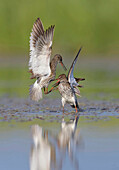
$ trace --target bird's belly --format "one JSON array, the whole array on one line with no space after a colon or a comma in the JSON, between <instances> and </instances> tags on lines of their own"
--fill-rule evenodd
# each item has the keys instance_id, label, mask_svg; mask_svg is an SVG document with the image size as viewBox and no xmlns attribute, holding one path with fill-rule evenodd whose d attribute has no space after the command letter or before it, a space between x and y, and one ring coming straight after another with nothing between
<instances>
[{"instance_id":1,"label":"bird's belly","mask_svg":"<svg viewBox=\"0 0 119 170\"><path fill-rule=\"evenodd\" d=\"M62 96L65 100L66 103L73 104L75 103L75 100L73 96L64 96L66 95Z\"/></svg>"},{"instance_id":2,"label":"bird's belly","mask_svg":"<svg viewBox=\"0 0 119 170\"><path fill-rule=\"evenodd\" d=\"M74 103L74 99L75 101L74 96L72 90L72 89L65 86L61 84L60 84L58 88L61 95L63 99L64 97L65 102L70 103Z\"/></svg>"}]
</instances>

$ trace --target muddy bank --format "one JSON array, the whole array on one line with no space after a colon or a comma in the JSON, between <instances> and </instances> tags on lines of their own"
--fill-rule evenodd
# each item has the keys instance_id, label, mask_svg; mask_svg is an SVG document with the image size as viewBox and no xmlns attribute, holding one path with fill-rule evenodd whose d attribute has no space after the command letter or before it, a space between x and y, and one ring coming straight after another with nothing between
<instances>
[{"instance_id":1,"label":"muddy bank","mask_svg":"<svg viewBox=\"0 0 119 170\"><path fill-rule=\"evenodd\" d=\"M0 121L8 121L12 120L21 121L30 121L34 119L43 119L47 118L51 116L54 116L55 119L62 116L62 110L61 103L60 99L43 99L42 101L38 102L34 102L29 99L13 98L2 98L0 101ZM96 119L102 116L104 117L109 116L116 116L118 119L119 115L119 108L118 101L114 101L110 102L106 101L91 101L84 99L81 100L79 100L79 104L83 111L83 112L78 113L82 116L94 116ZM65 108L65 112L64 116L70 116L75 115L75 109L73 109L68 105L66 105Z\"/></svg>"}]
</instances>

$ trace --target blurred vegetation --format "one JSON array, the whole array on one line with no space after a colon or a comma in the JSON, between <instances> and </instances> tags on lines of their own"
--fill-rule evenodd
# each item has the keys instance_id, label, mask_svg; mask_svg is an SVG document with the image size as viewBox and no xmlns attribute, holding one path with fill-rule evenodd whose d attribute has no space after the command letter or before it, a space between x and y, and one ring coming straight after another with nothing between
<instances>
[{"instance_id":1,"label":"blurred vegetation","mask_svg":"<svg viewBox=\"0 0 119 170\"><path fill-rule=\"evenodd\" d=\"M92 67L86 68L87 67L83 68L79 69L75 68L74 76L77 77L83 77L87 80L84 80L86 81L79 83L85 87L81 89L80 88L82 98L80 99L81 101L83 97L84 98L96 100L109 100L118 99L119 97L119 79L118 77L119 69L113 70L102 68L98 68L96 69ZM0 75L1 79L0 84L0 97L22 97L26 98L29 97L29 89L30 85L34 83L35 80L33 80L29 79L30 76L28 72L28 68L26 67L17 66L15 67L0 68ZM43 97L50 98L61 98L59 92L55 91ZM57 71L57 76L64 72L63 71L59 65ZM52 82L49 87L49 89L50 89L55 82Z\"/></svg>"},{"instance_id":2,"label":"blurred vegetation","mask_svg":"<svg viewBox=\"0 0 119 170\"><path fill-rule=\"evenodd\" d=\"M106 55L111 54L115 54L115 55L119 53L119 40L118 36L119 28L119 1L115 0L102 0L98 1L92 0L62 0L58 1L54 0L21 0L1 0L0 11L0 24L1 22L0 29L0 54L7 53L28 53L29 47L29 37L32 26L37 17L40 17L44 25L45 29L52 24L56 25L55 29L54 44L53 49L58 52L64 52L68 53L72 52L72 53L78 49L80 45L84 46L86 53L91 54L102 54L102 53Z\"/></svg>"}]
</instances>

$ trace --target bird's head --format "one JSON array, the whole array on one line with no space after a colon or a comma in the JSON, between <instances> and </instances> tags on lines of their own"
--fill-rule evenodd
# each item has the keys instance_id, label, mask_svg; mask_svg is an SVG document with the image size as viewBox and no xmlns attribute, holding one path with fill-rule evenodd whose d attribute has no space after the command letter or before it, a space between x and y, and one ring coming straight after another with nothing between
<instances>
[{"instance_id":1,"label":"bird's head","mask_svg":"<svg viewBox=\"0 0 119 170\"><path fill-rule=\"evenodd\" d=\"M56 53L55 58L61 65L64 69L66 72L67 69L63 63L62 58L63 57L59 54L57 54Z\"/></svg>"}]
</instances>

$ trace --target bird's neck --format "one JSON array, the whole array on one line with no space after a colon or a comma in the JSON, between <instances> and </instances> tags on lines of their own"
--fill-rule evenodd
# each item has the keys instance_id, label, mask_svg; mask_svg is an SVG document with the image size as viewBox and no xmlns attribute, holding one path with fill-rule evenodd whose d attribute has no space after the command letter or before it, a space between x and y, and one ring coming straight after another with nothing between
<instances>
[{"instance_id":1,"label":"bird's neck","mask_svg":"<svg viewBox=\"0 0 119 170\"><path fill-rule=\"evenodd\" d=\"M51 72L54 76L56 73L56 68L58 63L57 59L53 57L53 58L50 63Z\"/></svg>"}]
</instances>

